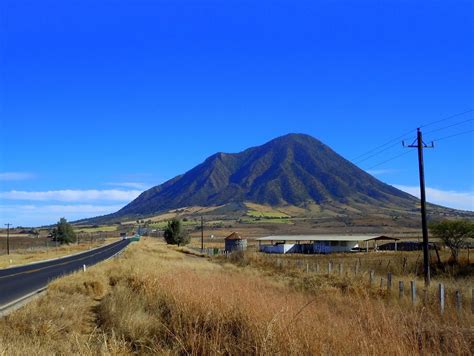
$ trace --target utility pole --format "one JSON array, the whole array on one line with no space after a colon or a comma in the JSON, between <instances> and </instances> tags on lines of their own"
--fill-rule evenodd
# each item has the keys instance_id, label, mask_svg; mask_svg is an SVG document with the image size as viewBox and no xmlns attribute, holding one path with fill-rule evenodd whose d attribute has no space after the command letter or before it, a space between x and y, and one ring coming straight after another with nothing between
<instances>
[{"instance_id":1,"label":"utility pole","mask_svg":"<svg viewBox=\"0 0 474 356\"><path fill-rule=\"evenodd\" d=\"M8 223L4 225L7 226L7 255L11 254L10 253L10 247L9 230L11 225L12 224Z\"/></svg>"},{"instance_id":2,"label":"utility pole","mask_svg":"<svg viewBox=\"0 0 474 356\"><path fill-rule=\"evenodd\" d=\"M204 231L203 218L201 215L201 253L204 249Z\"/></svg>"},{"instance_id":3,"label":"utility pole","mask_svg":"<svg viewBox=\"0 0 474 356\"><path fill-rule=\"evenodd\" d=\"M417 130L417 140L407 147L404 142L402 142L404 147L417 148L418 152L419 173L420 189L421 211L422 226L423 244L423 254L424 272L424 276L425 286L429 287L430 283L430 277L429 254L429 245L428 230L426 214L426 203L425 184L424 171L423 148L433 148L434 146L433 141L430 146L427 145L423 142L421 129L419 127Z\"/></svg>"}]
</instances>

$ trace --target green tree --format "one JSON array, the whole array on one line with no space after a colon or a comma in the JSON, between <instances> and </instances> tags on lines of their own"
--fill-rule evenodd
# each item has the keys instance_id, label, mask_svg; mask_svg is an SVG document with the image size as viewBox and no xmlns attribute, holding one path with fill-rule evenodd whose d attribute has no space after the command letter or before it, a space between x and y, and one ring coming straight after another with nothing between
<instances>
[{"instance_id":1,"label":"green tree","mask_svg":"<svg viewBox=\"0 0 474 356\"><path fill-rule=\"evenodd\" d=\"M181 221L177 219L174 219L170 221L169 220L166 228L164 232L164 236L165 240L168 244L174 244L178 246L188 244L190 241L190 237L184 232L182 228Z\"/></svg>"},{"instance_id":2,"label":"green tree","mask_svg":"<svg viewBox=\"0 0 474 356\"><path fill-rule=\"evenodd\" d=\"M448 220L430 224L430 230L434 236L442 240L447 247L451 250L452 257L455 263L458 263L459 252L461 248L466 247L470 239L474 238L474 222L466 220L458 220L454 221Z\"/></svg>"},{"instance_id":3,"label":"green tree","mask_svg":"<svg viewBox=\"0 0 474 356\"><path fill-rule=\"evenodd\" d=\"M53 239L58 241L61 243L68 243L75 242L76 240L76 235L71 224L69 224L65 218L61 218L54 229L53 228L52 235Z\"/></svg>"}]
</instances>

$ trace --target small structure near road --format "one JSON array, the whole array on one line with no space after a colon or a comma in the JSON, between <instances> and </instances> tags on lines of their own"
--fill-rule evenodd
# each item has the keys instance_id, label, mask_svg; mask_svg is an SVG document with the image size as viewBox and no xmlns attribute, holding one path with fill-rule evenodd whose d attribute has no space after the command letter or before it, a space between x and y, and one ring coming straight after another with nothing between
<instances>
[{"instance_id":1,"label":"small structure near road","mask_svg":"<svg viewBox=\"0 0 474 356\"><path fill-rule=\"evenodd\" d=\"M234 232L233 233L225 238L225 252L243 251L247 249L247 239L241 237L238 233Z\"/></svg>"}]
</instances>

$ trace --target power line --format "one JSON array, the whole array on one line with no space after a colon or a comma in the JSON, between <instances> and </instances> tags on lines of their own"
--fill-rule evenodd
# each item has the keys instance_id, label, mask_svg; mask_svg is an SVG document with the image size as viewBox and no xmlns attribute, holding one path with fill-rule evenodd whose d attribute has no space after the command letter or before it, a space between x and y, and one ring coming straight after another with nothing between
<instances>
[{"instance_id":1,"label":"power line","mask_svg":"<svg viewBox=\"0 0 474 356\"><path fill-rule=\"evenodd\" d=\"M469 122L474 121L474 119L472 118L470 119L469 119L459 122L446 126L436 129L426 132L424 133L427 134L444 130L445 129L460 125Z\"/></svg>"},{"instance_id":2,"label":"power line","mask_svg":"<svg viewBox=\"0 0 474 356\"><path fill-rule=\"evenodd\" d=\"M354 164L358 164L367 160L373 157L378 155L383 152L384 152L393 147L399 145L399 143L398 141L389 146L361 160L355 161Z\"/></svg>"},{"instance_id":3,"label":"power line","mask_svg":"<svg viewBox=\"0 0 474 356\"><path fill-rule=\"evenodd\" d=\"M367 155L378 150L379 149L384 147L388 145L389 144L396 142L397 142L398 145L398 141L406 136L412 132L414 130L409 130L411 131L408 131L402 135L390 140L385 143L374 148L366 152L365 153L351 159L351 161L354 161Z\"/></svg>"},{"instance_id":4,"label":"power line","mask_svg":"<svg viewBox=\"0 0 474 356\"><path fill-rule=\"evenodd\" d=\"M368 168L365 170L369 170L379 166L395 159L405 155L411 152L413 150L407 150L409 151L404 151L404 152L398 155L392 157L386 160Z\"/></svg>"},{"instance_id":5,"label":"power line","mask_svg":"<svg viewBox=\"0 0 474 356\"><path fill-rule=\"evenodd\" d=\"M447 139L461 135L469 133L474 132L474 129L466 131L465 131L455 134L447 136L442 137L437 139L432 140L434 141L439 141Z\"/></svg>"},{"instance_id":6,"label":"power line","mask_svg":"<svg viewBox=\"0 0 474 356\"><path fill-rule=\"evenodd\" d=\"M417 128L413 128L405 133L378 146L362 154L349 160L356 163L360 163L381 153L387 150L386 146L392 144L392 145L388 147L396 146L393 143L405 138L409 134ZM470 109L465 111L448 116L441 119L435 120L427 123L423 125L419 126L420 128L434 125L469 113L474 112L474 109ZM462 123L458 123L451 125L438 129L436 129L426 133L427 134L431 132L435 132L447 128L461 124ZM463 123L474 119L470 119L462 122ZM362 158L369 155L371 157ZM358 159L364 158L361 160ZM383 149L380 151L378 150Z\"/></svg>"},{"instance_id":7,"label":"power line","mask_svg":"<svg viewBox=\"0 0 474 356\"><path fill-rule=\"evenodd\" d=\"M446 121L453 118L461 116L474 111L473 109L469 109L469 110L452 115L449 116L435 121L429 122L425 124L420 126L420 128L422 128L434 125L438 123Z\"/></svg>"}]
</instances>

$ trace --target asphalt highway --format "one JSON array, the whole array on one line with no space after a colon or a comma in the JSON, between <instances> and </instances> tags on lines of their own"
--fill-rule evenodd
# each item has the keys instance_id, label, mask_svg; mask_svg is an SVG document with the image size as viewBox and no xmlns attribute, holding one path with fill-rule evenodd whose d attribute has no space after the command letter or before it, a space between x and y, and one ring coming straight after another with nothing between
<instances>
[{"instance_id":1,"label":"asphalt highway","mask_svg":"<svg viewBox=\"0 0 474 356\"><path fill-rule=\"evenodd\" d=\"M78 270L82 269L83 265L90 266L109 258L128 246L131 240L122 240L100 248L85 252L76 255L50 261L41 262L28 265L5 269L0 269L0 308L20 298L47 286L49 282L54 279Z\"/></svg>"}]
</instances>

